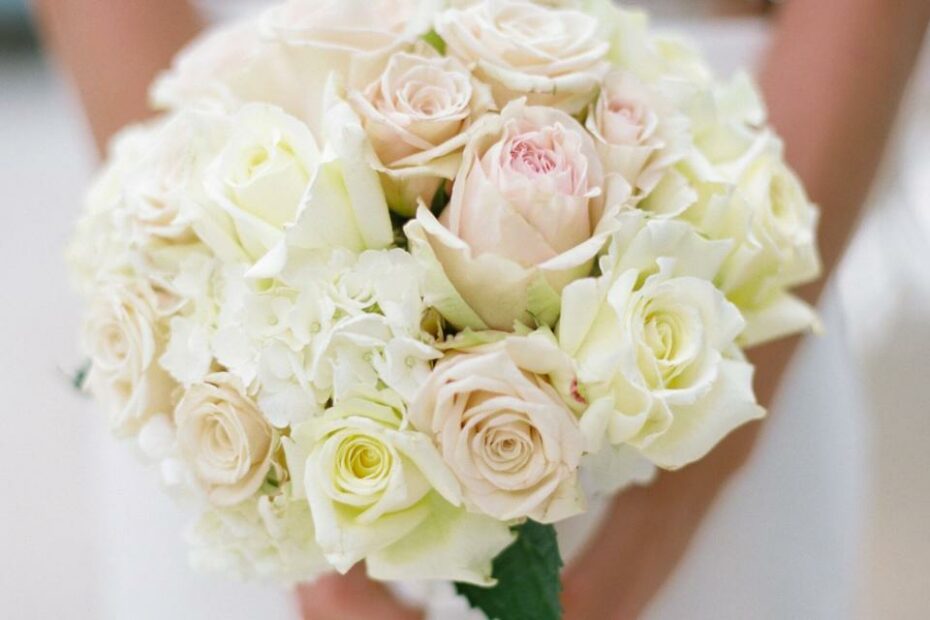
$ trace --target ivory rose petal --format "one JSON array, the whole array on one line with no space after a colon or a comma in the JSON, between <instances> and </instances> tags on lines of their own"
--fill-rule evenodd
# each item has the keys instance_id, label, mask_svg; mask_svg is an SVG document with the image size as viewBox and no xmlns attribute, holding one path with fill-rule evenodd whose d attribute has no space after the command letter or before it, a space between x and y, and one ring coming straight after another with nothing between
<instances>
[{"instance_id":1,"label":"ivory rose petal","mask_svg":"<svg viewBox=\"0 0 930 620\"><path fill-rule=\"evenodd\" d=\"M435 27L445 42L449 53L457 57L471 67L479 79L491 85L495 100L500 107L517 98L526 96L530 104L556 107L573 114L581 111L594 96L600 79L608 70L609 66L605 59L609 46L601 34L597 20L584 12L551 7L524 1L502 0L485 0L463 8L446 10L437 17Z\"/></svg>"}]
</instances>

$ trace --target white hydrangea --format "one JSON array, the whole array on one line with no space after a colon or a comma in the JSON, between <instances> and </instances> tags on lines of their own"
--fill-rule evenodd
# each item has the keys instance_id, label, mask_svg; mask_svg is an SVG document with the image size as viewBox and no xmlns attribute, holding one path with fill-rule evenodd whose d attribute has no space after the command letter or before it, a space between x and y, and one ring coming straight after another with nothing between
<instances>
[{"instance_id":1,"label":"white hydrangea","mask_svg":"<svg viewBox=\"0 0 930 620\"><path fill-rule=\"evenodd\" d=\"M187 536L190 546L190 561L195 568L232 574L242 578L255 578L281 582L294 582L308 580L330 569L314 539L313 523L307 503L290 497L286 487L281 493L266 495L226 508L213 508L206 511L190 529Z\"/></svg>"},{"instance_id":2,"label":"white hydrangea","mask_svg":"<svg viewBox=\"0 0 930 620\"><path fill-rule=\"evenodd\" d=\"M216 359L248 384L258 381L258 399L268 417L276 426L285 427L322 411L330 401L341 399L361 387L376 388L381 382L409 398L427 376L431 361L439 356L419 327L425 313L420 268L410 255L400 250L368 251L357 257L346 251L293 253L283 272L273 281L252 281L241 271L227 269L223 275L222 308L211 341Z\"/></svg>"}]
</instances>

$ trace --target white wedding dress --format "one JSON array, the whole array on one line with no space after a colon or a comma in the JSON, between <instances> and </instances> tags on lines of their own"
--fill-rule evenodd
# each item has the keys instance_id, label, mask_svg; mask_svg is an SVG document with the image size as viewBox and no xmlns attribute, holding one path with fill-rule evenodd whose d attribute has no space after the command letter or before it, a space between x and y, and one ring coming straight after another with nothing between
<instances>
[{"instance_id":1,"label":"white wedding dress","mask_svg":"<svg viewBox=\"0 0 930 620\"><path fill-rule=\"evenodd\" d=\"M858 543L864 502L865 422L850 356L845 349L844 327L836 293L830 292L822 308L826 335L808 339L795 361L751 463L730 483L702 526L684 560L647 613L649 620L720 620L845 619L853 616ZM105 454L108 490L101 511L108 538L102 569L102 617L110 619L293 619L298 616L291 592L272 586L230 583L219 577L194 574L187 565L182 534L185 514L158 491L155 472L146 472L124 445L108 441ZM640 3L671 19L663 24L685 32L704 48L720 72L725 75L756 56L764 43L765 25L760 19L716 19L709 3L698 0L655 0ZM482 616L469 611L447 584L413 584L403 587L403 595L426 606L429 620L471 620ZM597 510L562 527L563 544L579 546L598 521Z\"/></svg>"}]
</instances>

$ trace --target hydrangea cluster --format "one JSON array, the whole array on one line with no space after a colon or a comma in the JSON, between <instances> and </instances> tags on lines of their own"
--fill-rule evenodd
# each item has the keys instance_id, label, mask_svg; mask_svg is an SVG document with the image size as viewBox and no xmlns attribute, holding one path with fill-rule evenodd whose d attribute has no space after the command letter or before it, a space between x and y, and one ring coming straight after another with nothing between
<instances>
[{"instance_id":1,"label":"hydrangea cluster","mask_svg":"<svg viewBox=\"0 0 930 620\"><path fill-rule=\"evenodd\" d=\"M761 417L744 348L817 325L815 313L789 291L819 274L815 237L817 211L785 162L758 95L747 77L717 82L699 56L681 42L651 35L644 15L598 0L532 2L528 0L291 0L257 17L212 30L182 53L151 90L160 117L121 132L90 192L72 249L72 262L90 307L83 338L92 364L85 384L107 410L115 434L136 438L175 491L192 497L199 514L190 536L195 565L241 574L296 581L365 561L372 577L491 583L491 562L513 539L511 527L528 519L553 524L585 511L591 493L615 491L649 465L674 470L701 458L735 427Z\"/></svg>"}]
</instances>

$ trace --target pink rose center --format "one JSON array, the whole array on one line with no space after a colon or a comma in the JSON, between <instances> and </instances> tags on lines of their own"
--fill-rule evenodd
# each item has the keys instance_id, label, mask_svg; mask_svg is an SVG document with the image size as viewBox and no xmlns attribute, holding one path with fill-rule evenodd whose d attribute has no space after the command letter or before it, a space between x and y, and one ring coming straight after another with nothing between
<instances>
[{"instance_id":1,"label":"pink rose center","mask_svg":"<svg viewBox=\"0 0 930 620\"><path fill-rule=\"evenodd\" d=\"M528 176L535 175L546 175L553 171L556 167L556 162L552 152L530 142L523 140L517 140L512 145L510 151L510 157L515 169L519 170Z\"/></svg>"},{"instance_id":2,"label":"pink rose center","mask_svg":"<svg viewBox=\"0 0 930 620\"><path fill-rule=\"evenodd\" d=\"M501 159L501 171L506 179L501 186L507 194L507 188L514 189L514 183L523 188L527 182L536 188L544 191L567 195L579 195L586 192L586 158L579 152L580 142L577 136L565 131L559 124L514 135L504 144L500 153Z\"/></svg>"}]
</instances>

